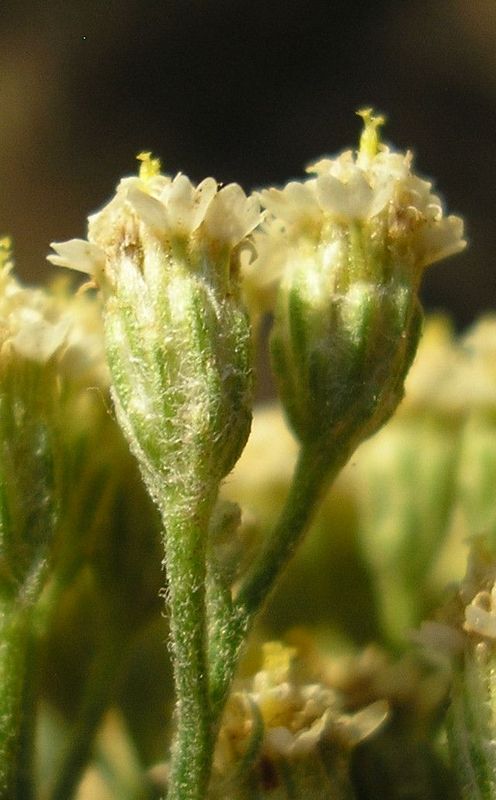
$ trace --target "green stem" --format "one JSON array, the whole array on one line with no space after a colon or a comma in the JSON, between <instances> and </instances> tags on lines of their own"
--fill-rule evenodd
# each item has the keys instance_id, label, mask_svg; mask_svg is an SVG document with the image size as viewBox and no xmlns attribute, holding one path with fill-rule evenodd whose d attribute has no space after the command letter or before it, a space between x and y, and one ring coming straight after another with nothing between
<instances>
[{"instance_id":1,"label":"green stem","mask_svg":"<svg viewBox=\"0 0 496 800\"><path fill-rule=\"evenodd\" d=\"M17 609L15 601L3 603L0 612L0 800L12 800L17 797L16 787L19 767L19 750L22 727L23 704L25 685L26 660L29 637L30 608Z\"/></svg>"},{"instance_id":2,"label":"green stem","mask_svg":"<svg viewBox=\"0 0 496 800\"><path fill-rule=\"evenodd\" d=\"M19 735L19 758L17 774L16 792L15 796L25 800L35 800L34 774L35 741L37 718L37 710L39 694L39 643L35 634L35 624L31 616L25 655L24 690L22 700L22 706L21 725Z\"/></svg>"},{"instance_id":3,"label":"green stem","mask_svg":"<svg viewBox=\"0 0 496 800\"><path fill-rule=\"evenodd\" d=\"M216 687L222 683L221 676L217 674L219 669L223 671L225 663L223 656L224 641L226 636L226 632L230 630L233 618L233 608L231 588L226 581L217 562L213 548L209 548L207 558L206 601L208 621L208 661L210 669L209 677L210 685L210 697L213 718L216 723L223 706L223 696L216 695Z\"/></svg>"},{"instance_id":4,"label":"green stem","mask_svg":"<svg viewBox=\"0 0 496 800\"><path fill-rule=\"evenodd\" d=\"M219 714L225 702L241 648L255 616L267 598L281 572L291 557L306 532L323 494L346 461L353 448L336 446L333 453L323 452L321 447L306 446L302 448L285 505L275 526L258 556L245 577L233 605L231 624L224 627L225 632L223 642L211 656L211 695L214 706Z\"/></svg>"},{"instance_id":5,"label":"green stem","mask_svg":"<svg viewBox=\"0 0 496 800\"><path fill-rule=\"evenodd\" d=\"M185 511L175 514L173 508L164 508L166 565L168 580L168 597L175 686L177 702L176 707L176 734L172 750L168 800L204 800L209 780L214 742L208 690L208 673L206 653L206 620L205 597L206 561L205 553L209 520L213 504L210 500L197 504L197 511L186 504L180 504Z\"/></svg>"},{"instance_id":6,"label":"green stem","mask_svg":"<svg viewBox=\"0 0 496 800\"><path fill-rule=\"evenodd\" d=\"M261 607L273 587L278 576L293 554L307 529L322 496L331 481L347 459L348 451L344 454L338 449L331 460L329 453L322 453L321 448L303 447L297 462L293 479L287 499L280 516L264 547L251 567L239 590L236 601L237 606L243 609L246 616L253 616Z\"/></svg>"},{"instance_id":7,"label":"green stem","mask_svg":"<svg viewBox=\"0 0 496 800\"><path fill-rule=\"evenodd\" d=\"M95 736L103 716L109 705L110 698L115 690L116 683L122 672L122 665L126 652L126 643L120 635L114 635L109 637L95 657L85 688L78 716L65 751L65 755L51 796L52 800L71 800L91 755Z\"/></svg>"},{"instance_id":8,"label":"green stem","mask_svg":"<svg viewBox=\"0 0 496 800\"><path fill-rule=\"evenodd\" d=\"M495 730L492 715L494 688L494 658L492 654L488 656L482 652L478 654L474 645L467 643L462 663L455 665L453 671L451 699L446 720L449 747L452 764L462 800L496 800L496 758L493 745Z\"/></svg>"}]
</instances>

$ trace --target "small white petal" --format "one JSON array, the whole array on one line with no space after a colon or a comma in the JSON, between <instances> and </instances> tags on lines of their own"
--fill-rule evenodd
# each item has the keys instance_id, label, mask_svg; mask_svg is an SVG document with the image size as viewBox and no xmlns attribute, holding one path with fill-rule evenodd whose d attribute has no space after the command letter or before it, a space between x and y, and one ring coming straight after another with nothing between
<instances>
[{"instance_id":1,"label":"small white petal","mask_svg":"<svg viewBox=\"0 0 496 800\"><path fill-rule=\"evenodd\" d=\"M317 197L323 210L346 220L364 220L368 218L374 196L374 192L361 171L355 170L348 181L344 183L332 175L325 175L317 178Z\"/></svg>"},{"instance_id":2,"label":"small white petal","mask_svg":"<svg viewBox=\"0 0 496 800\"><path fill-rule=\"evenodd\" d=\"M302 756L307 755L313 750L316 749L319 742L322 738L327 728L331 714L328 708L320 718L316 719L310 727L301 731L296 734L292 750L292 755Z\"/></svg>"},{"instance_id":3,"label":"small white petal","mask_svg":"<svg viewBox=\"0 0 496 800\"><path fill-rule=\"evenodd\" d=\"M103 269L105 258L103 251L96 245L81 239L72 239L65 242L57 243L51 243L50 247L55 251L56 255L51 255L47 256L47 260L57 266L69 268L92 275L96 274Z\"/></svg>"},{"instance_id":4,"label":"small white petal","mask_svg":"<svg viewBox=\"0 0 496 800\"><path fill-rule=\"evenodd\" d=\"M131 189L135 189L139 190L143 188L143 182L137 177L122 178L118 185L115 195L100 211L96 212L88 217L88 237L89 241L100 244L103 248L107 242L113 238L113 232L116 225L122 217L124 210L128 213L128 209L126 203L128 193Z\"/></svg>"},{"instance_id":5,"label":"small white petal","mask_svg":"<svg viewBox=\"0 0 496 800\"><path fill-rule=\"evenodd\" d=\"M233 183L222 188L212 199L205 214L204 225L206 233L214 239L233 247L237 244L257 226L261 220L260 208L258 200L255 196L247 197L239 185Z\"/></svg>"},{"instance_id":6,"label":"small white petal","mask_svg":"<svg viewBox=\"0 0 496 800\"><path fill-rule=\"evenodd\" d=\"M313 174L322 175L330 173L333 164L333 160L329 158L324 158L307 166L305 172Z\"/></svg>"},{"instance_id":7,"label":"small white petal","mask_svg":"<svg viewBox=\"0 0 496 800\"><path fill-rule=\"evenodd\" d=\"M281 726L267 729L265 736L265 744L268 750L276 755L288 757L291 753L294 745L294 735L285 727Z\"/></svg>"},{"instance_id":8,"label":"small white petal","mask_svg":"<svg viewBox=\"0 0 496 800\"><path fill-rule=\"evenodd\" d=\"M189 234L192 229L193 194L194 190L189 178L180 173L169 186L165 189L160 198L166 207L168 224L170 230L185 235Z\"/></svg>"},{"instance_id":9,"label":"small white petal","mask_svg":"<svg viewBox=\"0 0 496 800\"><path fill-rule=\"evenodd\" d=\"M348 180L351 171L356 168L355 161L352 150L347 150L342 153L336 158L332 159L326 158L320 160L310 165L306 168L306 172L318 174L318 176L323 175L330 174L344 181Z\"/></svg>"},{"instance_id":10,"label":"small white petal","mask_svg":"<svg viewBox=\"0 0 496 800\"><path fill-rule=\"evenodd\" d=\"M145 192L133 187L128 191L127 198L131 206L139 218L156 233L163 233L167 228L167 218L166 211L163 204L158 200Z\"/></svg>"},{"instance_id":11,"label":"small white petal","mask_svg":"<svg viewBox=\"0 0 496 800\"><path fill-rule=\"evenodd\" d=\"M268 209L273 215L290 223L306 218L311 218L319 213L319 205L316 198L315 187L316 183L313 179L304 183L294 181L288 183L283 190L279 190L272 188L267 190L263 190L260 194L264 207Z\"/></svg>"},{"instance_id":12,"label":"small white petal","mask_svg":"<svg viewBox=\"0 0 496 800\"><path fill-rule=\"evenodd\" d=\"M425 224L419 228L415 242L415 249L418 255L419 266L423 267L464 250L467 243L464 237L464 224L462 218L453 215L439 219L426 220Z\"/></svg>"},{"instance_id":13,"label":"small white petal","mask_svg":"<svg viewBox=\"0 0 496 800\"><path fill-rule=\"evenodd\" d=\"M213 178L206 178L198 185L195 191L194 202L196 208L195 215L195 228L202 222L209 204L217 191L217 181Z\"/></svg>"},{"instance_id":14,"label":"small white petal","mask_svg":"<svg viewBox=\"0 0 496 800\"><path fill-rule=\"evenodd\" d=\"M25 323L11 339L12 347L22 356L30 360L40 363L47 362L64 343L69 329L69 321L63 319L54 325L41 317L37 320Z\"/></svg>"},{"instance_id":15,"label":"small white petal","mask_svg":"<svg viewBox=\"0 0 496 800\"><path fill-rule=\"evenodd\" d=\"M382 727L388 718L390 711L388 701L384 700L378 700L351 715L343 715L338 721L337 728L349 745L353 746L357 745L374 734Z\"/></svg>"},{"instance_id":16,"label":"small white petal","mask_svg":"<svg viewBox=\"0 0 496 800\"><path fill-rule=\"evenodd\" d=\"M190 181L185 175L179 174L165 191L161 194L160 198L166 207L169 226L171 230L183 235L188 235L198 228L204 217L210 203L217 190L217 182L212 178L207 178L194 189Z\"/></svg>"}]
</instances>

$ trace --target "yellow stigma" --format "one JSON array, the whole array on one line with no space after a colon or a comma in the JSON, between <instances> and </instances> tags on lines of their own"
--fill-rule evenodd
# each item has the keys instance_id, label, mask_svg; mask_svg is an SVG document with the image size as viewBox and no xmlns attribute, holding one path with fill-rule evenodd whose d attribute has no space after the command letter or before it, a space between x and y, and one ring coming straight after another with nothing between
<instances>
[{"instance_id":1,"label":"yellow stigma","mask_svg":"<svg viewBox=\"0 0 496 800\"><path fill-rule=\"evenodd\" d=\"M141 162L139 170L139 178L145 182L156 176L160 173L161 166L160 159L151 157L151 152L142 152L137 155L137 160Z\"/></svg>"},{"instance_id":2,"label":"yellow stigma","mask_svg":"<svg viewBox=\"0 0 496 800\"><path fill-rule=\"evenodd\" d=\"M379 129L385 122L385 117L381 116L374 116L372 108L368 108L357 111L357 115L363 119L364 127L360 138L359 149L359 154L372 158L377 154L380 142Z\"/></svg>"}]
</instances>

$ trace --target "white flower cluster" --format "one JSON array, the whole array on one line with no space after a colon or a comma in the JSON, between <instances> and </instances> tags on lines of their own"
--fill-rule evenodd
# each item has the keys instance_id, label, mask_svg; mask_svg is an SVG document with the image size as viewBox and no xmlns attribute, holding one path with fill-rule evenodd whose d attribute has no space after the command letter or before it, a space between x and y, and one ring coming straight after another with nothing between
<instances>
[{"instance_id":1,"label":"white flower cluster","mask_svg":"<svg viewBox=\"0 0 496 800\"><path fill-rule=\"evenodd\" d=\"M417 276L427 265L465 249L462 218L452 215L446 216L441 199L433 193L431 182L421 179L412 172L412 153L395 153L378 141L377 129L383 121L368 110L360 112L365 124L359 150L355 153L349 149L334 159L324 158L309 166L307 171L314 176L304 181L291 181L282 189L269 188L260 192L261 204L270 212L256 238L256 247L259 257L245 268L249 302L265 302L266 307L272 306L274 290L287 267L287 258L297 244L301 250L298 259L314 257L316 244L322 251L323 266L347 262L350 239L359 231L365 234L366 250L375 258L388 261L394 267L397 262L410 265Z\"/></svg>"},{"instance_id":2,"label":"white flower cluster","mask_svg":"<svg viewBox=\"0 0 496 800\"><path fill-rule=\"evenodd\" d=\"M297 235L306 229L321 230L323 225L330 222L347 226L355 222L365 223L379 217L386 224L391 241L405 239L414 251L418 266L422 267L464 249L463 220L453 215L445 216L442 201L432 191L432 184L416 176L412 171L412 153L394 153L386 146L377 144L364 150L362 140L362 147L355 155L350 149L334 159L323 159L309 166L307 171L318 176L301 183L291 182L282 190L268 189L261 193L263 203L273 216L283 221L286 233L291 237ZM382 121L363 111L367 134Z\"/></svg>"},{"instance_id":3,"label":"white flower cluster","mask_svg":"<svg viewBox=\"0 0 496 800\"><path fill-rule=\"evenodd\" d=\"M158 160L150 158L150 153L143 153L138 157L142 162L139 176L121 179L114 197L101 211L90 216L88 222L88 240L73 239L63 243L55 243L51 245L57 254L47 257L54 265L71 268L89 274L99 286L109 276L106 272L106 251L122 234L123 222L135 219L163 244L172 244L174 240L186 240L196 234L220 248L232 249L258 225L261 218L258 198L247 197L239 185L233 183L220 188L214 178L207 178L195 187L187 177L180 173L174 178L161 174Z\"/></svg>"},{"instance_id":4,"label":"white flower cluster","mask_svg":"<svg viewBox=\"0 0 496 800\"><path fill-rule=\"evenodd\" d=\"M103 339L98 303L94 298L68 295L63 286L55 287L51 292L40 288L23 287L12 274L12 264L8 239L0 243L0 354L3 360L12 352L28 361L43 364L56 357L60 372L77 379L87 376L99 386L108 384L108 373L104 358Z\"/></svg>"}]
</instances>

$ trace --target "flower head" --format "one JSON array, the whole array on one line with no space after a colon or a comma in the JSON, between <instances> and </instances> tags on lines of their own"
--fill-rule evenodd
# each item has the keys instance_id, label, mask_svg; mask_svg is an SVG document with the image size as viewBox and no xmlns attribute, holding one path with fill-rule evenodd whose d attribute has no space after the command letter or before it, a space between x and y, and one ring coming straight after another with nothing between
<instances>
[{"instance_id":1,"label":"flower head","mask_svg":"<svg viewBox=\"0 0 496 800\"><path fill-rule=\"evenodd\" d=\"M52 545L67 502L73 514L73 507L60 490L65 483L59 476L79 473L93 463L94 445L109 417L101 395L108 389L108 373L104 357L103 334L97 299L91 296L71 295L63 281L45 289L24 287L14 276L9 241L5 239L0 242L0 492L3 498L0 529L0 563L5 591L14 591L20 603L34 602L45 581L53 552Z\"/></svg>"},{"instance_id":2,"label":"flower head","mask_svg":"<svg viewBox=\"0 0 496 800\"><path fill-rule=\"evenodd\" d=\"M273 365L289 420L300 440L318 442L327 448L340 436L349 442L367 437L388 418L402 397L404 380L414 354L420 329L420 310L417 292L424 267L465 247L462 219L445 215L439 197L432 192L431 184L413 174L411 153L396 153L380 143L378 130L383 121L368 110L360 112L365 124L357 152L346 151L334 159L325 158L308 167L313 176L302 182L291 181L281 190L273 188L262 191L259 196L269 215L254 238L258 257L245 269L246 297L275 304L275 320L272 337Z\"/></svg>"},{"instance_id":3,"label":"flower head","mask_svg":"<svg viewBox=\"0 0 496 800\"><path fill-rule=\"evenodd\" d=\"M195 481L208 483L230 471L248 436L251 416L251 338L248 318L239 298L239 261L244 248L250 248L249 236L260 220L259 200L247 196L236 183L221 187L210 177L195 185L182 173L173 178L161 174L159 161L142 152L139 175L121 180L111 201L102 210L88 218L88 241L76 240L51 245L57 254L48 258L54 264L86 272L101 290L107 354L112 375L114 404L121 425L141 465L150 490L155 497L159 489L183 479L178 463L183 458L182 473L196 474Z\"/></svg>"},{"instance_id":4,"label":"flower head","mask_svg":"<svg viewBox=\"0 0 496 800\"><path fill-rule=\"evenodd\" d=\"M115 248L139 249L140 243L155 244L155 248L162 247L171 255L181 243L186 246L192 259L199 250L211 248L232 252L252 231L260 221L259 203L256 197L248 197L236 183L220 187L213 178L206 178L196 186L180 172L174 178L161 174L159 160L151 158L150 153L142 153L137 157L141 163L139 175L122 179L119 183L114 197L103 209L88 218L88 240L73 239L66 242L52 244L55 254L47 257L53 265L71 268L89 274L102 289L116 284L120 267ZM149 271L149 263L145 260L140 265L145 272Z\"/></svg>"},{"instance_id":5,"label":"flower head","mask_svg":"<svg viewBox=\"0 0 496 800\"><path fill-rule=\"evenodd\" d=\"M323 248L323 259L333 263L337 284L339 260L345 262L348 249L353 246L351 229L359 227L365 239L359 248L363 260L373 262L380 257L387 260L394 269L406 261L413 271L419 272L427 265L462 250L467 245L463 237L463 220L453 215L445 216L442 201L432 190L432 183L416 176L412 170L413 154L394 152L379 141L378 130L384 121L382 117L374 117L370 109L359 112L365 122L358 152L346 151L334 159L324 158L310 165L306 170L314 176L302 182L291 181L281 190L273 188L261 191L261 202L270 211L262 238L262 254L258 264L260 271L271 270L271 261L275 260L275 272L282 266L276 252L303 240L310 246ZM370 263L361 267L364 277L373 270L377 271L377 264ZM268 245L271 256L268 264L263 242L267 235L273 240ZM258 275L254 265L250 273L255 280ZM260 281L268 279L261 274Z\"/></svg>"}]
</instances>

